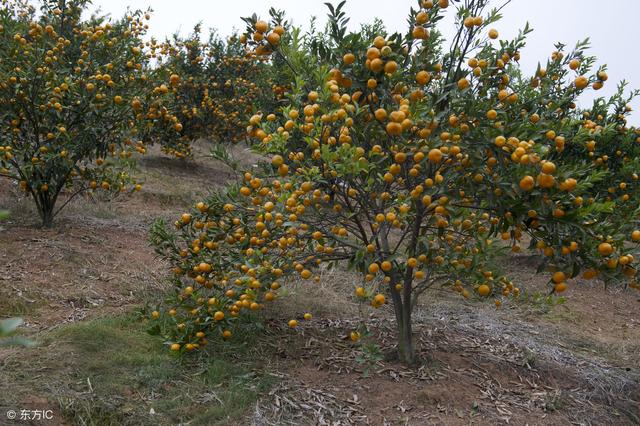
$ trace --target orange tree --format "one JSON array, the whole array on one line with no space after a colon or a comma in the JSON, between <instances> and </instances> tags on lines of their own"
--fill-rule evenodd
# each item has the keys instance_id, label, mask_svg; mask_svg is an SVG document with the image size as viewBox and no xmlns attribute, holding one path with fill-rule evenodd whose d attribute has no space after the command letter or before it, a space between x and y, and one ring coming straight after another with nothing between
<instances>
[{"instance_id":1,"label":"orange tree","mask_svg":"<svg viewBox=\"0 0 640 426\"><path fill-rule=\"evenodd\" d=\"M486 10L485 0L469 0L456 3L457 31L448 48L435 27L450 3L422 0L410 13L411 27L407 34L388 34L377 25L356 33L347 33L343 4L330 8L327 38L298 40L295 29L274 38L279 16L269 22L247 17L246 45L263 55L280 55L297 77L286 105L277 111L254 114L247 127L255 150L269 158L261 167L241 175L238 184L220 191L177 219L173 233L159 220L151 231L156 250L174 264L176 291L165 308L173 323L169 334L172 351L194 350L206 342L207 334L231 337L231 324L277 297L285 276L298 273L302 279L319 278L313 270L341 262L362 273L363 281L356 284L354 298L378 307L391 302L397 326L399 360L409 363L416 361L412 335L412 313L421 296L433 288L450 289L465 298L493 299L497 306L520 292L518 285L502 274L491 262L502 249L519 251L527 240L542 258L539 271L549 273L549 293L561 293L580 271L609 283L635 283L640 231L638 227L638 131L625 125L629 110L622 88L611 100L597 100L591 109L578 110L575 99L587 88L599 89L607 78L604 68L593 70L594 58L586 56L584 42L568 53L561 44L532 78L523 77L517 64L528 27L514 40L502 41L491 25L499 19L499 10Z\"/></svg>"},{"instance_id":2,"label":"orange tree","mask_svg":"<svg viewBox=\"0 0 640 426\"><path fill-rule=\"evenodd\" d=\"M217 141L234 143L246 138L245 123L256 110L256 105L261 105L273 97L265 75L266 64L255 60L254 52L247 52L235 35L224 41L213 32L205 42L201 38L201 29L198 24L191 35L184 39L176 36L162 44L152 44L150 54L161 62L153 69L152 79L157 82L156 90L165 94L163 104L164 114L170 118L149 128L148 137L162 145L164 151L178 157L191 155L191 141L201 138L211 138ZM163 126L166 121L171 126Z\"/></svg>"},{"instance_id":3,"label":"orange tree","mask_svg":"<svg viewBox=\"0 0 640 426\"><path fill-rule=\"evenodd\" d=\"M132 181L124 164L134 150L144 151L144 147L130 138L139 124L136 115L148 102L150 93L146 93L145 59L140 38L145 30L140 11L112 24L102 17L80 18L87 2L83 0L50 0L44 2L39 16L26 2L4 1L0 7L0 176L18 181L22 189L32 195L44 226L51 226L56 213L55 206L61 194L66 193L66 202L86 190L98 189L121 191Z\"/></svg>"}]
</instances>

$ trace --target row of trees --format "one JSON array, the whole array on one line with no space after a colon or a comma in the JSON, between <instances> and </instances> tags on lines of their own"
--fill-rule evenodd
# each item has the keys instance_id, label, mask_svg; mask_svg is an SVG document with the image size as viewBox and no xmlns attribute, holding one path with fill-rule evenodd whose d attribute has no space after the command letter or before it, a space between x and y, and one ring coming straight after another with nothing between
<instances>
[{"instance_id":1,"label":"row of trees","mask_svg":"<svg viewBox=\"0 0 640 426\"><path fill-rule=\"evenodd\" d=\"M531 76L525 76L518 63L529 27L512 40L501 40L492 25L500 18L499 9L488 10L487 0L466 0L455 3L456 33L450 43L444 42L437 25L450 6L448 1L421 0L409 13L410 28L403 34L388 34L379 22L348 33L344 2L330 7L327 31L316 35L283 25L283 15L272 10L270 22L249 16L242 40L256 55L284 65L279 76L290 75L291 92L283 106L258 112L250 118L248 131L254 150L266 157L263 165L240 174L237 183L212 195L176 220L173 231L159 220L151 234L158 253L173 262L176 290L163 310L172 325L168 333L173 351L191 351L207 343L207 338L230 338L235 324L277 297L289 276L318 280L317 271L341 263L362 273L362 282L355 285L353 297L376 308L391 302L398 330L398 356L405 363L415 362L411 316L418 301L432 289L451 289L465 298L492 298L498 305L521 290L493 264L498 251L529 249L540 254L540 271L549 274L549 293L561 293L582 270L587 278L599 277L607 283L636 285L640 235L638 197L640 133L625 122L630 109L622 84L611 100L599 99L588 109L577 108L577 99L584 90L598 90L608 80L605 67L597 68L582 42L569 52L560 44Z\"/></svg>"},{"instance_id":2,"label":"row of trees","mask_svg":"<svg viewBox=\"0 0 640 426\"><path fill-rule=\"evenodd\" d=\"M132 175L134 153L144 154L150 144L158 143L169 154L182 158L191 154L190 142L196 139L216 137L222 140L236 142L244 137L244 124L256 103L276 98L262 70L263 64L250 56L235 36L225 42L214 35L202 42L199 27L187 39L175 38L162 42L144 40L148 27L149 14L136 10L116 22L94 14L85 20L82 16L89 2L85 0L44 0L39 14L26 0L7 0L0 5L0 179L14 181L33 198L44 226L52 226L54 216L74 197L87 191L98 190L119 192L141 188Z\"/></svg>"},{"instance_id":3,"label":"row of trees","mask_svg":"<svg viewBox=\"0 0 640 426\"><path fill-rule=\"evenodd\" d=\"M162 221L155 224L151 236L158 253L173 263L175 293L155 316L168 315L171 349L185 352L202 346L211 335L229 339L238 321L276 298L290 276L317 280L319 269L345 264L363 274L352 296L376 308L392 303L398 329L398 358L413 363L412 313L420 298L435 288L448 288L466 298L492 298L497 305L520 292L518 285L502 274L493 261L500 251L529 249L541 254L540 272L549 273L549 292L560 294L579 273L611 283L636 285L639 232L638 182L640 134L626 123L629 99L622 84L612 99L599 99L588 109L577 108L577 99L584 90L599 90L607 81L606 69L586 53L586 42L568 51L560 44L531 76L524 75L518 63L529 27L512 40L501 40L493 25L500 17L499 9L488 10L487 0L454 1L457 32L445 43L437 26L450 7L448 0L421 0L409 12L410 27L405 34L389 34L379 20L349 33L343 3L330 7L326 32L290 27L282 13L272 9L268 21L248 16L244 34L224 42L214 35L203 42L199 27L186 39L144 41L149 14L135 12L114 23L99 16L82 19L87 0L45 0L40 15L24 1L10 0L0 5L0 174L32 195L45 226L51 226L55 213L76 195L94 189L117 191L140 188L131 176L132 158L155 142L176 158L191 155L190 143L201 136L232 142L245 139L266 161L251 170L238 173L238 181L185 212L169 230Z\"/></svg>"}]
</instances>

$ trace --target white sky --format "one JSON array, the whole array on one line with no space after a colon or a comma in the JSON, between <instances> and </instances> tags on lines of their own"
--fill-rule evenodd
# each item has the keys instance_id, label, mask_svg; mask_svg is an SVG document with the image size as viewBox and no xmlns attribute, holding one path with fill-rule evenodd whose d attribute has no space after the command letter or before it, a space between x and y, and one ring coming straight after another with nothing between
<instances>
[{"instance_id":1,"label":"white sky","mask_svg":"<svg viewBox=\"0 0 640 426\"><path fill-rule=\"evenodd\" d=\"M503 11L503 19L493 25L504 38L512 38L528 21L534 29L522 54L521 62L526 72L533 72L538 61L544 62L552 51L555 41L564 42L569 49L574 46L576 41L589 37L591 41L590 53L598 57L600 64L607 63L609 79L597 95L610 95L619 80L626 79L632 88L640 88L640 52L637 44L640 39L640 0L514 0ZM323 24L327 10L323 0L242 0L236 1L202 0L93 0L93 7L119 18L129 7L133 9L152 7L154 11L150 24L150 34L162 39L178 30L183 35L188 34L196 23L202 21L204 29L217 28L221 35L228 35L235 29L245 29L240 17L254 13L267 18L269 6L285 10L294 24L306 26L311 16L317 16ZM345 11L351 19L350 26L355 29L361 23L371 22L375 17L381 17L390 31L406 29L406 18L410 7L417 5L417 0L348 0ZM635 125L640 125L640 99L636 99L632 104L634 110L629 121ZM453 30L450 19L447 24L438 27L446 34ZM585 104L593 96L591 92L583 98ZM494 0L495 5L503 4L501 0Z\"/></svg>"}]
</instances>

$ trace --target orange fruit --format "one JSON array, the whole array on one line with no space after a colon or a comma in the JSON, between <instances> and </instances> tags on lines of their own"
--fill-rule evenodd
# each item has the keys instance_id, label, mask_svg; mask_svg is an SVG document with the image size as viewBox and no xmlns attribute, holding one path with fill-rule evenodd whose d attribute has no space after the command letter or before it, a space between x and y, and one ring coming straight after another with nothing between
<instances>
[{"instance_id":1,"label":"orange fruit","mask_svg":"<svg viewBox=\"0 0 640 426\"><path fill-rule=\"evenodd\" d=\"M583 273L583 278L589 280L595 278L598 274L597 270L589 269Z\"/></svg>"},{"instance_id":2,"label":"orange fruit","mask_svg":"<svg viewBox=\"0 0 640 426\"><path fill-rule=\"evenodd\" d=\"M355 55L352 53L348 53L343 56L343 61L345 65L350 65L354 63L356 59Z\"/></svg>"},{"instance_id":3,"label":"orange fruit","mask_svg":"<svg viewBox=\"0 0 640 426\"><path fill-rule=\"evenodd\" d=\"M565 291L567 288L567 284L564 282L559 282L561 283L556 283L554 286L554 290L556 293L560 293Z\"/></svg>"},{"instance_id":4,"label":"orange fruit","mask_svg":"<svg viewBox=\"0 0 640 426\"><path fill-rule=\"evenodd\" d=\"M387 74L394 74L398 67L398 64L394 61L388 61L384 66L384 72Z\"/></svg>"},{"instance_id":5,"label":"orange fruit","mask_svg":"<svg viewBox=\"0 0 640 426\"><path fill-rule=\"evenodd\" d=\"M604 242L599 244L597 249L599 254L603 256L608 256L613 253L614 249L613 249L612 245L606 242Z\"/></svg>"},{"instance_id":6,"label":"orange fruit","mask_svg":"<svg viewBox=\"0 0 640 426\"><path fill-rule=\"evenodd\" d=\"M491 288L486 284L481 284L477 289L478 294L482 297L487 297L491 292Z\"/></svg>"},{"instance_id":7,"label":"orange fruit","mask_svg":"<svg viewBox=\"0 0 640 426\"><path fill-rule=\"evenodd\" d=\"M375 118L379 121L382 121L386 119L387 117L387 111L383 108L378 108L374 113Z\"/></svg>"},{"instance_id":8,"label":"orange fruit","mask_svg":"<svg viewBox=\"0 0 640 426\"><path fill-rule=\"evenodd\" d=\"M386 299L384 295L380 294L376 294L374 297L373 302L374 305L379 306L383 305L386 301Z\"/></svg>"},{"instance_id":9,"label":"orange fruit","mask_svg":"<svg viewBox=\"0 0 640 426\"><path fill-rule=\"evenodd\" d=\"M551 175L543 173L542 173L538 175L537 180L538 185L543 188L551 188L554 186L555 182L555 178Z\"/></svg>"},{"instance_id":10,"label":"orange fruit","mask_svg":"<svg viewBox=\"0 0 640 426\"><path fill-rule=\"evenodd\" d=\"M263 33L267 31L268 30L268 26L267 22L263 21L259 20L261 21L257 21L255 25L256 31Z\"/></svg>"},{"instance_id":11,"label":"orange fruit","mask_svg":"<svg viewBox=\"0 0 640 426\"><path fill-rule=\"evenodd\" d=\"M442 160L442 156L443 156L442 152L440 149L434 148L429 151L428 156L429 161L433 163L438 163Z\"/></svg>"},{"instance_id":12,"label":"orange fruit","mask_svg":"<svg viewBox=\"0 0 640 426\"><path fill-rule=\"evenodd\" d=\"M299 325L298 324L297 320L293 319L288 322L288 326L291 328L295 328Z\"/></svg>"},{"instance_id":13,"label":"orange fruit","mask_svg":"<svg viewBox=\"0 0 640 426\"><path fill-rule=\"evenodd\" d=\"M534 188L535 184L535 181L533 177L529 175L527 175L520 180L519 186L522 190L526 191L530 191Z\"/></svg>"},{"instance_id":14,"label":"orange fruit","mask_svg":"<svg viewBox=\"0 0 640 426\"><path fill-rule=\"evenodd\" d=\"M554 273L552 277L552 281L557 284L558 283L565 281L566 277L564 273L562 271L558 271Z\"/></svg>"},{"instance_id":15,"label":"orange fruit","mask_svg":"<svg viewBox=\"0 0 640 426\"><path fill-rule=\"evenodd\" d=\"M547 161L542 164L542 169L543 173L549 174L553 174L556 170L556 167L554 163Z\"/></svg>"},{"instance_id":16,"label":"orange fruit","mask_svg":"<svg viewBox=\"0 0 640 426\"><path fill-rule=\"evenodd\" d=\"M418 25L413 28L412 33L412 37L416 39L422 39L424 40L429 38L429 34L428 30L424 27L420 25Z\"/></svg>"},{"instance_id":17,"label":"orange fruit","mask_svg":"<svg viewBox=\"0 0 640 426\"><path fill-rule=\"evenodd\" d=\"M587 87L588 83L588 79L584 76L579 76L574 80L574 84L577 89L580 90L581 90Z\"/></svg>"},{"instance_id":18,"label":"orange fruit","mask_svg":"<svg viewBox=\"0 0 640 426\"><path fill-rule=\"evenodd\" d=\"M274 32L271 32L267 37L267 41L272 45L278 45L280 41L280 35Z\"/></svg>"}]
</instances>

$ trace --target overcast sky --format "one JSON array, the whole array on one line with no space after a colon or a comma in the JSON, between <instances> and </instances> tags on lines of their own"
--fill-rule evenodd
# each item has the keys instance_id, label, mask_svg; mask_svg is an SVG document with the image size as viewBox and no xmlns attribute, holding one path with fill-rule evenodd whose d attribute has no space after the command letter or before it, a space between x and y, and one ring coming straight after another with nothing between
<instances>
[{"instance_id":1,"label":"overcast sky","mask_svg":"<svg viewBox=\"0 0 640 426\"><path fill-rule=\"evenodd\" d=\"M611 95L618 80L625 79L630 82L630 87L640 88L640 51L637 44L640 39L640 0L513 0L503 11L503 19L493 26L500 32L500 37L512 38L528 21L534 29L528 39L527 47L522 53L521 62L526 72L533 72L538 61L544 62L554 48L554 43L560 41L572 48L578 40L590 38L592 47L589 51L598 57L598 64L607 63L609 80L597 94ZM152 35L162 38L177 31L184 35L188 34L195 24L201 21L204 28L217 28L220 34L228 35L235 29L244 29L241 17L254 13L267 18L269 6L285 10L295 25L306 25L312 15L325 21L326 7L323 0L245 0L235 1L201 0L93 0L94 9L98 8L116 17L122 15L129 7L133 9L152 7L154 11L150 24ZM408 9L418 3L414 0L347 0L346 11L354 29L361 23L371 22L375 17L381 18L390 30L405 30ZM630 120L633 125L640 125L640 98L631 103L634 109ZM452 21L448 19L448 23L440 27L445 34L452 32ZM585 95L582 104L594 96L592 90L589 95ZM496 6L503 3L499 0L495 0Z\"/></svg>"}]
</instances>

